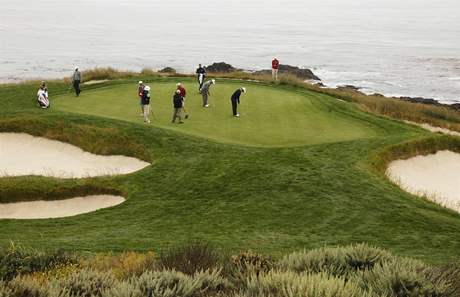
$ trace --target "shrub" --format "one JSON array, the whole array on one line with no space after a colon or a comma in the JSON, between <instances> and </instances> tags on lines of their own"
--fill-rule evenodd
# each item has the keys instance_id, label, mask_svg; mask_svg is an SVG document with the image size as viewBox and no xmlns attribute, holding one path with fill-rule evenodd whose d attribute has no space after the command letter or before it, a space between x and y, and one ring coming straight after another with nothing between
<instances>
[{"instance_id":1,"label":"shrub","mask_svg":"<svg viewBox=\"0 0 460 297\"><path fill-rule=\"evenodd\" d=\"M19 246L16 246L12 243L8 249L0 251L0 280L10 280L20 274L25 274L40 271L44 271L60 264L64 264L75 263L76 261L75 257L62 251L45 252L41 252L31 249L26 249Z\"/></svg>"},{"instance_id":2,"label":"shrub","mask_svg":"<svg viewBox=\"0 0 460 297\"><path fill-rule=\"evenodd\" d=\"M70 296L87 297L97 297L102 296L102 292L114 286L116 281L110 273L106 273L98 272L90 270L81 270L72 274L64 280L56 280L52 285L56 287L61 292L67 292Z\"/></svg>"},{"instance_id":3,"label":"shrub","mask_svg":"<svg viewBox=\"0 0 460 297\"><path fill-rule=\"evenodd\" d=\"M248 278L245 296L256 296L299 297L357 297L372 296L365 292L356 284L352 282L346 282L344 279L335 277L324 273L317 274L301 273L297 273L290 271L271 271L271 272Z\"/></svg>"},{"instance_id":4,"label":"shrub","mask_svg":"<svg viewBox=\"0 0 460 297\"><path fill-rule=\"evenodd\" d=\"M402 259L393 263L387 263L380 266L375 266L373 270L365 271L354 279L364 289L368 291L373 291L381 296L396 297L413 297L417 296L432 297L445 296L444 292L447 288L446 284L442 281L434 282L430 281L425 275L426 266L421 262L413 260Z\"/></svg>"},{"instance_id":5,"label":"shrub","mask_svg":"<svg viewBox=\"0 0 460 297\"><path fill-rule=\"evenodd\" d=\"M30 278L17 277L7 283L0 284L0 297L3 294L8 297L48 297L47 290L42 286Z\"/></svg>"},{"instance_id":6,"label":"shrub","mask_svg":"<svg viewBox=\"0 0 460 297\"><path fill-rule=\"evenodd\" d=\"M429 280L434 283L444 283L446 286L444 293L446 297L455 297L460 296L460 263L450 263L450 264L439 266L441 267L432 267L426 270L426 275Z\"/></svg>"},{"instance_id":7,"label":"shrub","mask_svg":"<svg viewBox=\"0 0 460 297\"><path fill-rule=\"evenodd\" d=\"M92 270L103 271L111 271L116 278L124 279L133 276L138 276L145 272L145 271L154 270L155 266L155 257L153 252L143 253L129 252L125 252L117 255L109 254L100 254L83 263L82 265Z\"/></svg>"},{"instance_id":8,"label":"shrub","mask_svg":"<svg viewBox=\"0 0 460 297\"><path fill-rule=\"evenodd\" d=\"M280 260L278 264L279 268L283 270L298 272L304 272L317 273L324 272L336 276L340 276L347 277L357 271L371 269L377 264L381 264L394 259L389 253L383 250L369 246L365 244L352 245L354 246L334 248L322 248L309 251L291 253Z\"/></svg>"},{"instance_id":9,"label":"shrub","mask_svg":"<svg viewBox=\"0 0 460 297\"><path fill-rule=\"evenodd\" d=\"M142 295L142 291L137 287L135 283L131 282L119 282L114 286L102 292L102 297L145 297L149 295L143 294Z\"/></svg>"},{"instance_id":10,"label":"shrub","mask_svg":"<svg viewBox=\"0 0 460 297\"><path fill-rule=\"evenodd\" d=\"M189 244L169 251L161 256L159 260L160 268L180 271L186 274L191 275L199 271L219 268L220 264L218 252L213 249L209 244L197 241L195 241Z\"/></svg>"},{"instance_id":11,"label":"shrub","mask_svg":"<svg viewBox=\"0 0 460 297\"><path fill-rule=\"evenodd\" d=\"M204 296L207 294L214 293L225 288L229 285L220 275L220 271L208 271L198 272L193 276L188 275L178 271L170 270L164 270L145 273L138 278L133 280L144 296L153 296L158 297L175 296L179 297L196 296Z\"/></svg>"},{"instance_id":12,"label":"shrub","mask_svg":"<svg viewBox=\"0 0 460 297\"><path fill-rule=\"evenodd\" d=\"M269 272L273 267L274 263L271 259L266 257L262 255L247 251L231 257L229 263L225 268L226 269L226 273L232 280L235 285L240 286L246 281L247 277L252 276L258 276L259 274Z\"/></svg>"}]
</instances>

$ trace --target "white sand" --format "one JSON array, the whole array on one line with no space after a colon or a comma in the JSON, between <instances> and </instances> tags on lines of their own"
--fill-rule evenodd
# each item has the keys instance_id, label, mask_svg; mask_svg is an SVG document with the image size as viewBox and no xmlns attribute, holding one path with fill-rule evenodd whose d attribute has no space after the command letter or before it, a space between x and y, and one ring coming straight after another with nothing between
<instances>
[{"instance_id":1,"label":"white sand","mask_svg":"<svg viewBox=\"0 0 460 297\"><path fill-rule=\"evenodd\" d=\"M391 163L387 170L387 174L390 179L401 186L405 190L415 195L424 196L433 201L460 212L460 154L449 151L438 151L437 153L425 156L419 156L405 160L397 160Z\"/></svg>"},{"instance_id":2,"label":"white sand","mask_svg":"<svg viewBox=\"0 0 460 297\"><path fill-rule=\"evenodd\" d=\"M445 134L457 136L460 136L460 132L455 131L444 128L433 126L429 124L425 123L418 123L410 121L403 121L406 123L418 126L424 129L428 130L432 132Z\"/></svg>"},{"instance_id":3,"label":"white sand","mask_svg":"<svg viewBox=\"0 0 460 297\"><path fill-rule=\"evenodd\" d=\"M0 133L0 176L14 176L37 175L62 178L81 178L107 175L126 174L140 170L150 165L150 164L135 158L122 156L102 156L89 153L75 146L65 143L21 133Z\"/></svg>"},{"instance_id":4,"label":"white sand","mask_svg":"<svg viewBox=\"0 0 460 297\"><path fill-rule=\"evenodd\" d=\"M0 219L35 219L56 218L67 217L92 212L102 208L106 208L120 204L126 200L123 197L110 195L93 195L95 196L78 197L69 199L53 201L42 201L24 202L0 204Z\"/></svg>"}]
</instances>

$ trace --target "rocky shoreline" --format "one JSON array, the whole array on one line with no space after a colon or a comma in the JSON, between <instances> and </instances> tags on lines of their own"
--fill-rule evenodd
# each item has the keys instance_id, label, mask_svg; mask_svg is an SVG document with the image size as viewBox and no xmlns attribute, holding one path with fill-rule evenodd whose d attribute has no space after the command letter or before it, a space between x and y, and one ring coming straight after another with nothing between
<instances>
[{"instance_id":1,"label":"rocky shoreline","mask_svg":"<svg viewBox=\"0 0 460 297\"><path fill-rule=\"evenodd\" d=\"M301 68L294 66L281 64L279 70L279 74L287 74L292 75L304 80L313 82L321 87L328 87L323 84L320 78L309 69L305 68ZM267 69L254 71L241 69L236 68L229 64L224 62L216 62L206 67L208 73L218 73L245 72L252 73L256 75L271 75L271 69ZM393 99L416 103L446 107L460 112L460 103L446 104L441 103L437 100L432 98L402 96L400 97L388 97ZM369 95L360 91L360 87L352 85L345 85L337 87L338 90L348 91L367 96L386 97L382 94L376 93Z\"/></svg>"}]
</instances>

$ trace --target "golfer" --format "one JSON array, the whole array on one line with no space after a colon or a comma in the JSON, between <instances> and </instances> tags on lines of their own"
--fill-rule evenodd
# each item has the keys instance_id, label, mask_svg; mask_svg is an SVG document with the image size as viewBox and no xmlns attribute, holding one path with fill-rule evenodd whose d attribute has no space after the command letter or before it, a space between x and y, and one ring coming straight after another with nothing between
<instances>
[{"instance_id":1,"label":"golfer","mask_svg":"<svg viewBox=\"0 0 460 297\"><path fill-rule=\"evenodd\" d=\"M278 71L279 67L280 63L279 65L279 61L275 56L272 61L272 79L274 80L278 80Z\"/></svg>"},{"instance_id":2,"label":"golfer","mask_svg":"<svg viewBox=\"0 0 460 297\"><path fill-rule=\"evenodd\" d=\"M181 82L180 82L175 86L177 86L177 90L179 90L183 100L183 109L182 107L184 114L185 112L185 119L188 119L189 116L185 108L186 94L186 90Z\"/></svg>"},{"instance_id":3,"label":"golfer","mask_svg":"<svg viewBox=\"0 0 460 297\"><path fill-rule=\"evenodd\" d=\"M183 106L183 99L180 93L180 90L176 90L174 95L173 98L173 105L174 109L172 123L175 123L176 118L180 119L179 120L179 124L185 123L182 120L181 113Z\"/></svg>"},{"instance_id":4,"label":"golfer","mask_svg":"<svg viewBox=\"0 0 460 297\"><path fill-rule=\"evenodd\" d=\"M240 97L242 93L246 93L246 88L242 87L238 89L232 94L231 99L233 115L235 117L239 117L239 113L237 111L237 107L239 103L240 105Z\"/></svg>"},{"instance_id":5,"label":"golfer","mask_svg":"<svg viewBox=\"0 0 460 297\"><path fill-rule=\"evenodd\" d=\"M37 100L39 107L43 108L41 109L46 109L50 107L50 103L48 97L48 91L46 85L44 81L42 81L40 85L39 89L37 93Z\"/></svg>"},{"instance_id":6,"label":"golfer","mask_svg":"<svg viewBox=\"0 0 460 297\"><path fill-rule=\"evenodd\" d=\"M208 96L212 96L211 95L209 91L211 85L215 84L215 79L212 79L203 84L202 88L200 90L201 95L202 93L203 101L203 107L209 107L208 100Z\"/></svg>"},{"instance_id":7,"label":"golfer","mask_svg":"<svg viewBox=\"0 0 460 297\"><path fill-rule=\"evenodd\" d=\"M204 80L205 82L206 74L206 70L200 63L196 71L198 83L199 85L199 92L203 86Z\"/></svg>"},{"instance_id":8,"label":"golfer","mask_svg":"<svg viewBox=\"0 0 460 297\"><path fill-rule=\"evenodd\" d=\"M75 91L77 97L79 96L81 92L80 85L82 78L81 72L80 72L78 67L75 67L75 70L72 76L72 81L73 87Z\"/></svg>"},{"instance_id":9,"label":"golfer","mask_svg":"<svg viewBox=\"0 0 460 297\"><path fill-rule=\"evenodd\" d=\"M150 116L150 88L149 86L145 86L143 89L142 93L141 102L142 111L143 111L144 122L149 123L150 123L149 114Z\"/></svg>"},{"instance_id":10,"label":"golfer","mask_svg":"<svg viewBox=\"0 0 460 297\"><path fill-rule=\"evenodd\" d=\"M137 96L138 94L141 110L141 117L144 116L142 105L142 99L143 91L145 86L143 82L144 81L139 81L138 85L138 89Z\"/></svg>"}]
</instances>

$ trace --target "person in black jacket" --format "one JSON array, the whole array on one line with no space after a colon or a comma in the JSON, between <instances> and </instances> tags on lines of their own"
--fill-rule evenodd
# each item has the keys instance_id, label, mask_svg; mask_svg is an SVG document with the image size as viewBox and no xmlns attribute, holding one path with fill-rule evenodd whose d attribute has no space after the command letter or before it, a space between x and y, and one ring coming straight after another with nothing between
<instances>
[{"instance_id":1,"label":"person in black jacket","mask_svg":"<svg viewBox=\"0 0 460 297\"><path fill-rule=\"evenodd\" d=\"M196 71L198 83L199 84L199 88L198 90L200 91L204 83L206 76L206 70L200 63L199 66Z\"/></svg>"},{"instance_id":2,"label":"person in black jacket","mask_svg":"<svg viewBox=\"0 0 460 297\"><path fill-rule=\"evenodd\" d=\"M174 109L172 123L175 123L176 118L179 118L179 122L180 124L184 123L182 120L181 113L183 106L183 98L181 95L181 94L180 90L176 90L176 91L173 97L173 103Z\"/></svg>"},{"instance_id":3,"label":"person in black jacket","mask_svg":"<svg viewBox=\"0 0 460 297\"><path fill-rule=\"evenodd\" d=\"M143 113L144 121L144 122L149 123L150 123L150 117L149 119L150 111L150 88L149 86L145 86L142 91L141 96L141 105Z\"/></svg>"},{"instance_id":4,"label":"person in black jacket","mask_svg":"<svg viewBox=\"0 0 460 297\"><path fill-rule=\"evenodd\" d=\"M232 106L233 116L238 117L239 117L239 113L237 111L237 107L239 103L240 105L240 97L242 93L246 93L246 88L242 87L241 87L232 94L231 99Z\"/></svg>"}]
</instances>

